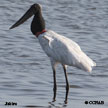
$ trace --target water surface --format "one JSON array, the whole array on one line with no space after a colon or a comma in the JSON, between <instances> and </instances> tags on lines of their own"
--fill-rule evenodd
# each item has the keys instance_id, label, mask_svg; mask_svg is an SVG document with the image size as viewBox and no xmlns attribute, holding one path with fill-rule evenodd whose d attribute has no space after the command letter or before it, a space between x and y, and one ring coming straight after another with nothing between
<instances>
[{"instance_id":1,"label":"water surface","mask_svg":"<svg viewBox=\"0 0 108 108\"><path fill-rule=\"evenodd\" d=\"M0 63L0 107L6 107L4 102L18 102L16 107L23 108L33 108L31 107L40 108L89 108L93 107L94 108L107 108L108 104L108 44L108 0L58 0L60 1L54 0L16 0L18 1L12 0L1 0L0 3ZM57 82L58 86L57 97L57 101L52 104L53 88L53 75L49 59L48 58L43 51L40 46L38 40L34 37L30 31L30 25L32 18L19 27L9 31L9 27L19 19L33 3L39 3L42 5L44 18L46 21L46 25L47 29L50 29L73 40L79 44L84 52L89 56L97 63L97 67L93 69L93 71L91 75L88 73L73 67L68 67L67 72L68 70L68 76L70 85L70 89L68 103L67 105L64 104L65 92L65 80L63 70L60 64L57 68ZM85 105L84 101L104 101L104 105Z\"/></svg>"}]
</instances>

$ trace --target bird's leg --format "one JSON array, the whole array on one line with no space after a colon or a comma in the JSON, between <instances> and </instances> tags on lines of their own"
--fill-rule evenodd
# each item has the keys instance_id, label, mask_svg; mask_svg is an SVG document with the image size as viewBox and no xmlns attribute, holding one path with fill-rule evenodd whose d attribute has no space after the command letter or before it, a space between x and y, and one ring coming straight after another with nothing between
<instances>
[{"instance_id":1,"label":"bird's leg","mask_svg":"<svg viewBox=\"0 0 108 108\"><path fill-rule=\"evenodd\" d=\"M64 101L66 105L67 103L68 96L69 90L69 84L67 74L65 65L63 65L64 72L65 76L66 84L66 90L65 101Z\"/></svg>"},{"instance_id":2,"label":"bird's leg","mask_svg":"<svg viewBox=\"0 0 108 108\"><path fill-rule=\"evenodd\" d=\"M53 102L56 101L56 93L57 89L56 78L56 70L55 69L57 62L51 58L50 57L52 67L53 73L53 77L54 83L53 90L54 94L53 95Z\"/></svg>"},{"instance_id":3,"label":"bird's leg","mask_svg":"<svg viewBox=\"0 0 108 108\"><path fill-rule=\"evenodd\" d=\"M56 72L54 68L53 70L53 74L54 84L53 91L54 93L53 98L53 102L56 101L56 93L57 89L56 78Z\"/></svg>"}]
</instances>

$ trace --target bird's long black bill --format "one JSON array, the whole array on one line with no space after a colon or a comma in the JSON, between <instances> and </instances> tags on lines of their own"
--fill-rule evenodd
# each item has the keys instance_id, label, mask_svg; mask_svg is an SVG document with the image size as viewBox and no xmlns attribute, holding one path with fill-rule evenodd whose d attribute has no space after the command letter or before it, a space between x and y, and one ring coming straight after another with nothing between
<instances>
[{"instance_id":1,"label":"bird's long black bill","mask_svg":"<svg viewBox=\"0 0 108 108\"><path fill-rule=\"evenodd\" d=\"M19 20L13 25L9 28L12 29L22 24L34 14L34 9L31 7Z\"/></svg>"}]
</instances>

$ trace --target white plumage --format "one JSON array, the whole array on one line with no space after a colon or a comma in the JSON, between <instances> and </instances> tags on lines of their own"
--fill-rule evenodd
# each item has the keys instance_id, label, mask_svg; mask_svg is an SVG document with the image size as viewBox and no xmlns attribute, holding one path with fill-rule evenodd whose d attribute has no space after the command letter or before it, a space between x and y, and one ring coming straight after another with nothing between
<instances>
[{"instance_id":1,"label":"white plumage","mask_svg":"<svg viewBox=\"0 0 108 108\"><path fill-rule=\"evenodd\" d=\"M39 35L38 38L41 45L43 49L50 59L51 61L52 67L54 67L56 63L62 63L60 64L64 65L74 66L81 69L85 71L91 72L92 71L92 67L97 65L96 64L92 59L91 59L83 52L78 44L68 38L67 38L56 33L54 31L48 30L48 31L44 33Z\"/></svg>"}]
</instances>

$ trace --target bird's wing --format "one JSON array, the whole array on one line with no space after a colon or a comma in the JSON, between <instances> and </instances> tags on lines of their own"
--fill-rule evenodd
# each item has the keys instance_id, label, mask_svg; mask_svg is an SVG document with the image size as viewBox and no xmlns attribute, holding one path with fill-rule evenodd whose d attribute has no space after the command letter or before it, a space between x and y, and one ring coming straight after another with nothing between
<instances>
[{"instance_id":1,"label":"bird's wing","mask_svg":"<svg viewBox=\"0 0 108 108\"><path fill-rule=\"evenodd\" d=\"M80 48L76 43L69 39L65 37L59 35L57 36L53 35L55 36L51 37L45 36L46 39L49 40L49 45L50 49L52 52L50 56L54 58L56 60L62 63L66 64L70 65L68 64L74 65L77 63L75 62L80 60L78 54L81 50Z\"/></svg>"},{"instance_id":2,"label":"bird's wing","mask_svg":"<svg viewBox=\"0 0 108 108\"><path fill-rule=\"evenodd\" d=\"M75 66L82 69L87 71L91 71L92 68L90 67L95 66L95 63L83 52L78 44L71 40L63 36L56 34L55 36L55 33L52 37L46 36L46 37L49 41L49 48L51 52L50 57L54 58L57 61L62 63L63 64Z\"/></svg>"}]
</instances>

